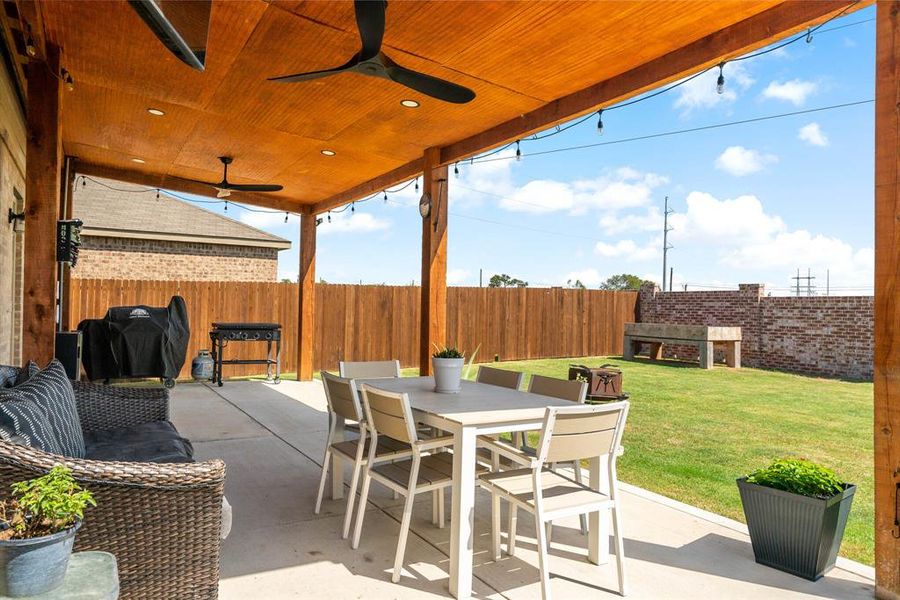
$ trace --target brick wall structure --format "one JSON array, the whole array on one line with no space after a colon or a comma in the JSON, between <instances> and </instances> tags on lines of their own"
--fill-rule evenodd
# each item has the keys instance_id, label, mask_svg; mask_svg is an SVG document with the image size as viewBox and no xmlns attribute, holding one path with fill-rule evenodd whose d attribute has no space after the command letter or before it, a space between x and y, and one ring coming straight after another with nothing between
<instances>
[{"instance_id":1,"label":"brick wall structure","mask_svg":"<svg viewBox=\"0 0 900 600\"><path fill-rule=\"evenodd\" d=\"M77 266L72 271L73 277L87 279L187 280L198 281L246 281L273 282L277 280L278 248L249 246L113 237L83 236Z\"/></svg>"},{"instance_id":2,"label":"brick wall structure","mask_svg":"<svg viewBox=\"0 0 900 600\"><path fill-rule=\"evenodd\" d=\"M871 379L873 374L874 328L874 299L870 296L771 297L766 295L764 286L759 284L741 284L738 291L709 291L663 292L655 285L645 285L640 292L640 322L724 326L740 326L742 330L742 362L745 366L774 369L805 374L853 379ZM695 347L674 345L665 349L665 356L694 360L699 356ZM722 351L717 349L717 360L723 359Z\"/></svg>"}]
</instances>

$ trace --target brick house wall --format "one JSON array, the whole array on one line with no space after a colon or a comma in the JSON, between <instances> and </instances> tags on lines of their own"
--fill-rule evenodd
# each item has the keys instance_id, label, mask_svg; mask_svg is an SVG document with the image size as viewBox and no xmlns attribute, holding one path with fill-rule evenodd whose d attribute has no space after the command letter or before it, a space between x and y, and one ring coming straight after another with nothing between
<instances>
[{"instance_id":1,"label":"brick house wall","mask_svg":"<svg viewBox=\"0 0 900 600\"><path fill-rule=\"evenodd\" d=\"M109 237L83 236L77 266L72 271L73 277L100 279L180 280L209 281L259 281L270 282L277 281L278 249L266 247Z\"/></svg>"},{"instance_id":2,"label":"brick house wall","mask_svg":"<svg viewBox=\"0 0 900 600\"><path fill-rule=\"evenodd\" d=\"M873 374L874 330L874 298L867 296L771 297L765 295L764 285L743 284L735 291L662 292L654 284L643 287L640 293L640 321L646 322L719 326L740 326L742 330L742 363L747 366L775 369L806 374L854 379L871 379ZM664 349L667 356L696 361L698 352L694 346L673 346ZM717 349L717 360L724 359L723 352Z\"/></svg>"}]
</instances>

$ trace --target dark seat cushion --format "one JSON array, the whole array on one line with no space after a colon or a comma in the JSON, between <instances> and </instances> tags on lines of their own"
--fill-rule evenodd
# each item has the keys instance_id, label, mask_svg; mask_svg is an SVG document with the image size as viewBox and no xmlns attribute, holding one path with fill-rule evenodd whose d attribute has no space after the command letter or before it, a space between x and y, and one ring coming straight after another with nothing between
<instances>
[{"instance_id":1,"label":"dark seat cushion","mask_svg":"<svg viewBox=\"0 0 900 600\"><path fill-rule=\"evenodd\" d=\"M85 432L86 458L92 460L136 462L173 463L186 463L193 462L193 448L190 441L180 436L174 426L168 421L156 421L131 427L123 427L106 430Z\"/></svg>"}]
</instances>

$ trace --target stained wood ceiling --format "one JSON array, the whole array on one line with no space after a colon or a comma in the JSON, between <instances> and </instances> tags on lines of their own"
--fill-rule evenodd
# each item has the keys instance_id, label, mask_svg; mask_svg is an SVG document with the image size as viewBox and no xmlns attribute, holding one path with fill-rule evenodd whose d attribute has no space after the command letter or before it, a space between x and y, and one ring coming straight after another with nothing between
<instances>
[{"instance_id":1,"label":"stained wood ceiling","mask_svg":"<svg viewBox=\"0 0 900 600\"><path fill-rule=\"evenodd\" d=\"M63 99L63 136L66 153L92 164L152 174L216 181L222 177L217 155L235 156L228 178L240 183L267 182L284 184L284 191L273 195L282 203L311 205L421 158L426 148L453 144L592 85L630 70L783 3L779 0L647 2L537 2L503 1L389 2L384 51L401 64L475 89L478 98L466 105L445 104L384 80L349 74L296 84L269 83L268 77L340 65L359 48L352 1L213 1L205 73L192 70L167 52L125 1L58 0L37 2L45 37L62 48L62 65L75 77L76 87ZM422 103L418 109L403 108L399 101L409 98ZM151 107L163 110L166 116L156 118L146 111ZM323 148L337 152L333 158L321 155ZM760 31L760 39L779 32Z\"/></svg>"}]
</instances>

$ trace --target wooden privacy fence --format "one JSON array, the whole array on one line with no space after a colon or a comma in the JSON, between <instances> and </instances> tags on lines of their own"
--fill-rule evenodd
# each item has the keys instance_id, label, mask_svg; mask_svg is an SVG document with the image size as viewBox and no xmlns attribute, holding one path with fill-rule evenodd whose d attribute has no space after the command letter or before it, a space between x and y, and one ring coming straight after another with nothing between
<instances>
[{"instance_id":1,"label":"wooden privacy fence","mask_svg":"<svg viewBox=\"0 0 900 600\"><path fill-rule=\"evenodd\" d=\"M471 288L453 287L448 289L448 342L470 352L480 345L477 361L505 360L621 354L624 323L635 321L638 293L554 288ZM84 318L102 318L110 306L136 305L165 306L173 295L184 296L189 312L191 335L186 364L180 376L189 377L190 361L201 348L210 348L208 333L212 321L277 322L283 325L282 359L284 372L296 371L297 284L285 283L72 279L69 326L73 328ZM418 365L420 288L411 286L383 286L316 284L315 369L336 369L339 360L370 360L399 359L404 367ZM227 358L260 358L266 352L264 343L234 343L225 350ZM225 376L257 374L263 371L263 366L235 366L226 369Z\"/></svg>"}]
</instances>

